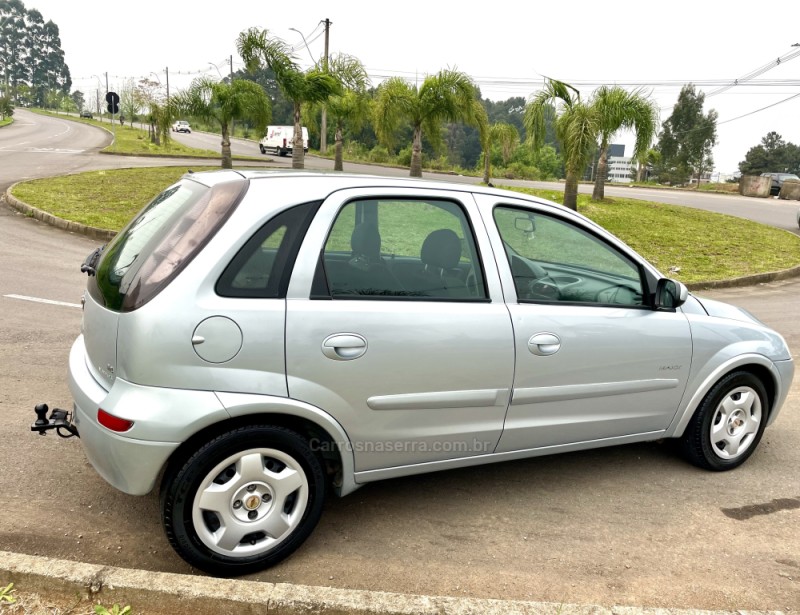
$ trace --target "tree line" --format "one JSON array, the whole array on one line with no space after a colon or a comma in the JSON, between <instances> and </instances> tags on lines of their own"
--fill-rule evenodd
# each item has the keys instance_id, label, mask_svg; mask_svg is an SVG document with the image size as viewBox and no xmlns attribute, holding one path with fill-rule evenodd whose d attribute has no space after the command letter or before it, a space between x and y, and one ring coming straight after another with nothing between
<instances>
[{"instance_id":1,"label":"tree line","mask_svg":"<svg viewBox=\"0 0 800 615\"><path fill-rule=\"evenodd\" d=\"M55 105L60 95L68 95L72 84L69 68L65 62L58 26L51 20L45 21L41 13L35 9L27 10L21 0L0 0L0 83L1 97L16 103L21 101L43 107Z\"/></svg>"}]
</instances>

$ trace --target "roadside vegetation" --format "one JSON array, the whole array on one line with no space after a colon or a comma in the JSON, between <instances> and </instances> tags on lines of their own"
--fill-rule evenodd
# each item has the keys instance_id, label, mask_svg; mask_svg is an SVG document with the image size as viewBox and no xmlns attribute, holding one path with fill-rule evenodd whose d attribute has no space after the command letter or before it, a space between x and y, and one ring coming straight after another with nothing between
<instances>
[{"instance_id":1,"label":"roadside vegetation","mask_svg":"<svg viewBox=\"0 0 800 615\"><path fill-rule=\"evenodd\" d=\"M0 127L4 126L9 125L13 122L13 118L9 117L4 119L0 119Z\"/></svg>"},{"instance_id":2,"label":"roadside vegetation","mask_svg":"<svg viewBox=\"0 0 800 615\"><path fill-rule=\"evenodd\" d=\"M800 238L791 233L735 217L684 207L623 198L595 202L587 195L577 195L578 211L612 232L641 254L665 274L687 283L711 281L790 268L800 263ZM25 182L14 187L13 195L33 206L59 217L95 227L118 231L150 200L191 168L197 171L206 169L196 166L99 171ZM559 203L563 203L564 195L561 191L511 188L516 191L534 195Z\"/></svg>"}]
</instances>

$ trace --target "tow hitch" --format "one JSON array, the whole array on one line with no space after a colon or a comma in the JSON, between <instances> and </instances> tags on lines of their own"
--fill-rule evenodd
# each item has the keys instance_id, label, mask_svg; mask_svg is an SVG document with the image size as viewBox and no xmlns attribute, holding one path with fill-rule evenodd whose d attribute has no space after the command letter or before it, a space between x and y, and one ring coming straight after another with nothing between
<instances>
[{"instance_id":1,"label":"tow hitch","mask_svg":"<svg viewBox=\"0 0 800 615\"><path fill-rule=\"evenodd\" d=\"M71 421L71 414L65 410L56 408L53 409L49 417L47 415L49 408L47 404L38 404L34 410L37 417L36 421L31 425L31 431L39 432L39 435L44 436L48 430L55 429L59 436L65 438L76 436L80 437L77 428Z\"/></svg>"}]
</instances>

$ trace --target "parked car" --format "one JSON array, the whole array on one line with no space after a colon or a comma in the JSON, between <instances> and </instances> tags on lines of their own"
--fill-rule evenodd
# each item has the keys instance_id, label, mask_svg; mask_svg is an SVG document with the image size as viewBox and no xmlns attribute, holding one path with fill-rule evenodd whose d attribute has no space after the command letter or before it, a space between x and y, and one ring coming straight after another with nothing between
<instances>
[{"instance_id":1,"label":"parked car","mask_svg":"<svg viewBox=\"0 0 800 615\"><path fill-rule=\"evenodd\" d=\"M800 177L791 173L771 173L767 172L760 175L763 177L771 177L772 181L770 192L771 195L775 196L779 194L784 182L788 180L795 180L800 181Z\"/></svg>"},{"instance_id":2,"label":"parked car","mask_svg":"<svg viewBox=\"0 0 800 615\"><path fill-rule=\"evenodd\" d=\"M270 153L281 156L291 155L293 151L294 126L268 126L265 135L259 143L259 149L262 154ZM308 132L306 127L302 127L302 137L304 152L308 152Z\"/></svg>"},{"instance_id":3,"label":"parked car","mask_svg":"<svg viewBox=\"0 0 800 615\"><path fill-rule=\"evenodd\" d=\"M191 133L191 128L189 122L181 120L177 120L179 121L174 122L172 126L172 131L174 132Z\"/></svg>"},{"instance_id":4,"label":"parked car","mask_svg":"<svg viewBox=\"0 0 800 615\"><path fill-rule=\"evenodd\" d=\"M80 118L85 118L92 119L93 117L93 113L87 110L84 110L80 112Z\"/></svg>"},{"instance_id":5,"label":"parked car","mask_svg":"<svg viewBox=\"0 0 800 615\"><path fill-rule=\"evenodd\" d=\"M690 294L682 283L665 277L629 247L590 220L555 203L517 193L468 185L360 175L250 171L190 173L156 197L107 245L92 252L81 267L89 274L81 331L70 352L68 377L75 411L42 418L31 428L39 432L58 427L79 434L89 461L110 484L128 494L146 495L159 481L163 523L171 545L191 566L226 577L250 573L281 561L301 545L318 523L327 491L343 496L375 480L561 452L672 438L692 464L714 471L735 469L754 453L766 426L774 422L790 388L795 368L784 338L741 309Z\"/></svg>"}]
</instances>

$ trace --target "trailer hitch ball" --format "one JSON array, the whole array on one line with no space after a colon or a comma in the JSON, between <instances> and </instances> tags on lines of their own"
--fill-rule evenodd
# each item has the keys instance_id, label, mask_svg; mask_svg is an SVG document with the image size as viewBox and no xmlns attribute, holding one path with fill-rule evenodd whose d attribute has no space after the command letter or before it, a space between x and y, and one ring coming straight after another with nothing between
<instances>
[{"instance_id":1,"label":"trailer hitch ball","mask_svg":"<svg viewBox=\"0 0 800 615\"><path fill-rule=\"evenodd\" d=\"M47 425L49 422L47 418L47 414L49 410L48 404L39 404L35 406L35 411L37 418L34 424L36 426L40 426ZM43 430L38 432L40 436L46 435L45 431Z\"/></svg>"}]
</instances>

